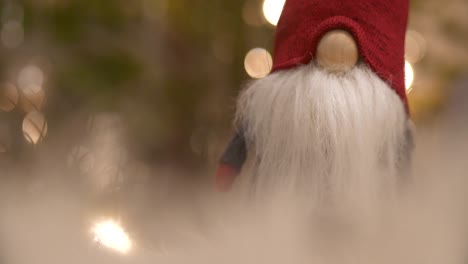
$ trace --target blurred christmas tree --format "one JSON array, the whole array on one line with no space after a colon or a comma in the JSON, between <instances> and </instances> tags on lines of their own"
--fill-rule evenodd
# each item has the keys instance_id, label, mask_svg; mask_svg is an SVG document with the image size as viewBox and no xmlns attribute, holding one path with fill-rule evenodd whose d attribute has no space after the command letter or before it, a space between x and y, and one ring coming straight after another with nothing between
<instances>
[{"instance_id":1,"label":"blurred christmas tree","mask_svg":"<svg viewBox=\"0 0 468 264\"><path fill-rule=\"evenodd\" d=\"M466 48L468 45L468 16L468 2L463 0L437 1L433 0L429 1L413 0L411 3L411 12L409 24L409 28L418 32L422 39L423 45L419 51L421 56L420 60L414 64L415 74L415 79L414 88L410 94L410 102L412 105L413 116L417 119L430 119L443 108L446 103L445 97L450 92L456 78L466 73L468 62L468 51Z\"/></svg>"},{"instance_id":2,"label":"blurred christmas tree","mask_svg":"<svg viewBox=\"0 0 468 264\"><path fill-rule=\"evenodd\" d=\"M228 133L234 108L235 96L248 76L244 70L244 58L249 50L259 47L271 51L274 29L263 16L263 0L228 1L202 0L135 0L130 3L123 0L4 0L0 3L1 21L0 70L2 83L17 83L19 72L28 65L38 66L45 76L44 87L48 99L43 110L48 121L48 138L52 140L68 126L74 115L86 116L96 112L113 111L120 112L128 125L129 138L137 153L152 161L197 162L196 154L211 159L216 158L216 144L210 141ZM410 97L415 118L429 116L443 105L443 98L454 76L459 75L468 64L468 15L468 2L463 0L440 1L436 0L413 0L409 28L413 32L407 39L407 59L413 64L415 79ZM266 67L258 63L258 55L245 60L245 67L250 75L262 75ZM76 119L75 128L85 127L87 119ZM272 6L281 11L282 1L269 0Z\"/></svg>"}]
</instances>

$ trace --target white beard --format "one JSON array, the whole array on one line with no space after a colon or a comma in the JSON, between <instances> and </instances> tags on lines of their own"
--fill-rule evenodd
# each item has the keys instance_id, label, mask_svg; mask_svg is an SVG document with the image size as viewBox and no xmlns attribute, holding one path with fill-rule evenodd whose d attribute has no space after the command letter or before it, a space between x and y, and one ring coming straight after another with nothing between
<instances>
[{"instance_id":1,"label":"white beard","mask_svg":"<svg viewBox=\"0 0 468 264\"><path fill-rule=\"evenodd\" d=\"M404 155L408 124L408 120L402 101L392 89L366 66L359 66L348 72L340 75L329 73L312 64L290 70L277 72L254 82L241 94L238 105L237 122L244 131L248 148L248 163L241 176L240 182L254 189L254 193L295 194L305 195L310 205L334 204L346 207L353 205L363 206L394 194L397 189L397 179L400 173L401 159L406 159Z\"/></svg>"}]
</instances>

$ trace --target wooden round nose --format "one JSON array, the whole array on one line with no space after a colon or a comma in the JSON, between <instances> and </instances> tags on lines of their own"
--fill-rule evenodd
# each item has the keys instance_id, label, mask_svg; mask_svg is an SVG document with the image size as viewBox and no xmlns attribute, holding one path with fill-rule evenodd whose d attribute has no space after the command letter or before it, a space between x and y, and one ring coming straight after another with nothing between
<instances>
[{"instance_id":1,"label":"wooden round nose","mask_svg":"<svg viewBox=\"0 0 468 264\"><path fill-rule=\"evenodd\" d=\"M357 44L351 34L344 30L332 30L324 35L320 41L317 48L316 57L318 64L326 70L333 72L343 72L351 69L357 62L359 57Z\"/></svg>"}]
</instances>

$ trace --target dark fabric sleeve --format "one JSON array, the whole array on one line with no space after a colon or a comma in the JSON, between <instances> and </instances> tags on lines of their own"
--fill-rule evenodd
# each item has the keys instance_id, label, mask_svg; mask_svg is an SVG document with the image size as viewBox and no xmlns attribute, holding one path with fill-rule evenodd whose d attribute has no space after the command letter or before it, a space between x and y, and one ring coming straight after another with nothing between
<instances>
[{"instance_id":1,"label":"dark fabric sleeve","mask_svg":"<svg viewBox=\"0 0 468 264\"><path fill-rule=\"evenodd\" d=\"M233 136L221 157L220 163L229 165L239 171L240 171L243 165L246 160L247 154L247 150L245 138L242 131L240 130Z\"/></svg>"}]
</instances>

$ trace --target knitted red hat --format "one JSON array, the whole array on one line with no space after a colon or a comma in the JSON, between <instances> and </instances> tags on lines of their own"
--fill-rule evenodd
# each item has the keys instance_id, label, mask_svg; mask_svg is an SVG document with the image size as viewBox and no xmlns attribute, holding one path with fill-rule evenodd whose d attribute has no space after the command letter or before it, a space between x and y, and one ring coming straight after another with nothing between
<instances>
[{"instance_id":1,"label":"knitted red hat","mask_svg":"<svg viewBox=\"0 0 468 264\"><path fill-rule=\"evenodd\" d=\"M408 0L287 0L277 27L273 71L291 68L297 65L306 64L314 58L318 42L325 33L334 29L345 29L353 35L357 43L361 56L365 63L394 89L404 103L407 112L409 113L405 86L404 63L404 48L408 14Z\"/></svg>"}]
</instances>

